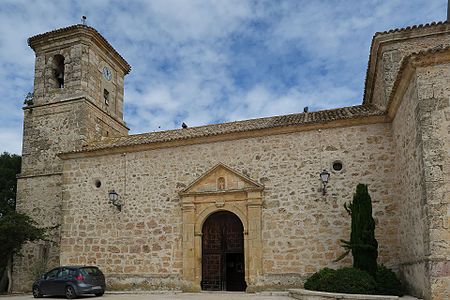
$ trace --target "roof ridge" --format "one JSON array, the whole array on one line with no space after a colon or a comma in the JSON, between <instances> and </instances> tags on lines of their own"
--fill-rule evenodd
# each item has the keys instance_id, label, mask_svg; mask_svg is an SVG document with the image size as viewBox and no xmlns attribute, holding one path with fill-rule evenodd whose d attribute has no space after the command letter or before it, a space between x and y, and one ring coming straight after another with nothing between
<instances>
[{"instance_id":1,"label":"roof ridge","mask_svg":"<svg viewBox=\"0 0 450 300\"><path fill-rule=\"evenodd\" d=\"M145 135L157 133L164 133L178 131L185 131L195 129L201 129L213 126L230 125L238 125L241 123L268 120L278 118L298 116L303 115L322 114L326 114L339 111L340 112L349 109L370 109L377 110L381 113L382 111L375 107L360 104L360 105L349 106L329 109L314 111L293 113L282 115L278 115L262 117L246 119L242 120L230 121L219 123L215 123L196 126L185 128L179 128L156 131L146 132L142 133L132 134L126 136L118 137L114 137L108 138L112 140L119 139L132 136L135 137L142 135Z\"/></svg>"},{"instance_id":2,"label":"roof ridge","mask_svg":"<svg viewBox=\"0 0 450 300\"><path fill-rule=\"evenodd\" d=\"M295 113L291 114L251 119L214 124L204 125L195 127L174 129L136 134L93 141L81 149L72 152L85 152L98 150L107 148L163 142L211 136L215 136L223 134L236 133L247 131L259 130L280 127L296 126L305 124L320 123L369 116L380 116L385 113L372 105L355 105L346 107L310 112Z\"/></svg>"}]
</instances>

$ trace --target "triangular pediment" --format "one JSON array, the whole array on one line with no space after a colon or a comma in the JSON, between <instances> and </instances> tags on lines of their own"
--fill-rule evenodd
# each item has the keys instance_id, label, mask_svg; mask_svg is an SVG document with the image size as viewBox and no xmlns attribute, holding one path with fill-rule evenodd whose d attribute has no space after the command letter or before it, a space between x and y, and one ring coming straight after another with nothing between
<instances>
[{"instance_id":1,"label":"triangular pediment","mask_svg":"<svg viewBox=\"0 0 450 300\"><path fill-rule=\"evenodd\" d=\"M203 194L218 193L242 191L262 190L264 187L260 184L252 180L246 176L221 163L220 163L214 167L190 184L187 188L179 193L183 195L192 194Z\"/></svg>"}]
</instances>

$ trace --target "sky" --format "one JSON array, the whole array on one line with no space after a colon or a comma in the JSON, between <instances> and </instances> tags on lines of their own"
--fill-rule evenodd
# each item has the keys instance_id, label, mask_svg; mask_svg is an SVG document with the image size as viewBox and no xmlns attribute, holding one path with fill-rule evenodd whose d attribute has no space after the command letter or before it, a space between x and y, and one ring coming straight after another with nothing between
<instances>
[{"instance_id":1,"label":"sky","mask_svg":"<svg viewBox=\"0 0 450 300\"><path fill-rule=\"evenodd\" d=\"M21 153L23 114L22 108L25 95L33 89L34 53L27 45L27 37L79 23L82 15L87 16L87 24L97 29L132 66L132 71L125 79L125 119L131 134L180 128L184 121L189 127L253 118L301 112L306 105L313 111L361 104L371 40L375 32L446 19L447 0L265 0L97 0L74 1L58 0L0 0L0 152Z\"/></svg>"}]
</instances>

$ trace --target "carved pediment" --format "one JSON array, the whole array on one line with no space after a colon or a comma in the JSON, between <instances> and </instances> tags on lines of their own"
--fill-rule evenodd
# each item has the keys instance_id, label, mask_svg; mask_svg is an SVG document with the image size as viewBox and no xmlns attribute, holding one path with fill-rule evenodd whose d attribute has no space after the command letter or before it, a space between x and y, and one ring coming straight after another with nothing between
<instances>
[{"instance_id":1,"label":"carved pediment","mask_svg":"<svg viewBox=\"0 0 450 300\"><path fill-rule=\"evenodd\" d=\"M260 184L254 181L242 174L221 163L220 163L201 176L192 183L184 190L180 192L181 195L198 194L202 194L219 193L241 191L261 191L264 187Z\"/></svg>"}]
</instances>

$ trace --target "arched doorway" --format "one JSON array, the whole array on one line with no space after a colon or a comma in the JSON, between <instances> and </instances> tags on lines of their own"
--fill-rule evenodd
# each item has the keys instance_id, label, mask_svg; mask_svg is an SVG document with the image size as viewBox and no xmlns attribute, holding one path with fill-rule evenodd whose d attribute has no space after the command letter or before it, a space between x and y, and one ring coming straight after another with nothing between
<instances>
[{"instance_id":1,"label":"arched doorway","mask_svg":"<svg viewBox=\"0 0 450 300\"><path fill-rule=\"evenodd\" d=\"M226 211L220 211L209 216L204 223L202 229L202 279L201 286L203 290L245 291L246 287L245 276L244 245L244 228L240 219L233 213Z\"/></svg>"}]
</instances>

